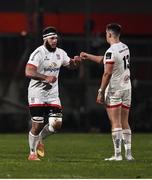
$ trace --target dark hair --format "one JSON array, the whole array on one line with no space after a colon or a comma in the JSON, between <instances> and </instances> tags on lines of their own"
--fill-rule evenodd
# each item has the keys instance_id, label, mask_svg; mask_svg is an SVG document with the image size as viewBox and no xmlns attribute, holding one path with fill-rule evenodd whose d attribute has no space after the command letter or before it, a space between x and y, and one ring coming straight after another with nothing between
<instances>
[{"instance_id":1,"label":"dark hair","mask_svg":"<svg viewBox=\"0 0 152 180\"><path fill-rule=\"evenodd\" d=\"M57 31L55 27L51 26L44 28L43 32L42 33L44 38L46 34L52 33L57 34Z\"/></svg>"},{"instance_id":2,"label":"dark hair","mask_svg":"<svg viewBox=\"0 0 152 180\"><path fill-rule=\"evenodd\" d=\"M106 28L108 31L112 31L116 36L119 36L121 33L121 25L120 25L116 23L111 23L107 25Z\"/></svg>"}]
</instances>

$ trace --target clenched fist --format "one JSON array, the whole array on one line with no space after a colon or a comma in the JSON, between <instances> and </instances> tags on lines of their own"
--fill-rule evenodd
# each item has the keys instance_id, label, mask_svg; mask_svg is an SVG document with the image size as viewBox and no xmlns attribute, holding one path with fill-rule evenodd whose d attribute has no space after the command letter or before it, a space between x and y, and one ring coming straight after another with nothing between
<instances>
[{"instance_id":1,"label":"clenched fist","mask_svg":"<svg viewBox=\"0 0 152 180\"><path fill-rule=\"evenodd\" d=\"M54 76L46 76L45 80L46 80L47 83L53 83L58 79Z\"/></svg>"},{"instance_id":2,"label":"clenched fist","mask_svg":"<svg viewBox=\"0 0 152 180\"><path fill-rule=\"evenodd\" d=\"M83 61L84 60L88 59L88 53L84 52L82 52L80 53L80 57Z\"/></svg>"}]
</instances>

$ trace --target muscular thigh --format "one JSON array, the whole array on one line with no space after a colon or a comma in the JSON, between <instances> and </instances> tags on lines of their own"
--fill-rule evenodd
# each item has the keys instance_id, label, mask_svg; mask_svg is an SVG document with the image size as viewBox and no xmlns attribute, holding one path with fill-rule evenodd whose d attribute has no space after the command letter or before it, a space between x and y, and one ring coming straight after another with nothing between
<instances>
[{"instance_id":1,"label":"muscular thigh","mask_svg":"<svg viewBox=\"0 0 152 180\"><path fill-rule=\"evenodd\" d=\"M121 116L122 100L122 93L121 91L117 91L115 92L110 92L106 93L105 98L106 108L108 116L111 122L112 128L116 128L120 127L121 129Z\"/></svg>"},{"instance_id":2,"label":"muscular thigh","mask_svg":"<svg viewBox=\"0 0 152 180\"><path fill-rule=\"evenodd\" d=\"M29 97L29 108L31 116L33 120L34 121L39 122L43 122L45 118L48 118L50 114L52 114L61 113L62 111L61 103L59 98L58 98L51 100L44 101L44 99L40 98L33 97Z\"/></svg>"},{"instance_id":3,"label":"muscular thigh","mask_svg":"<svg viewBox=\"0 0 152 180\"><path fill-rule=\"evenodd\" d=\"M112 127L113 128L121 127L121 106L117 106L119 107L106 108L108 116L110 120Z\"/></svg>"},{"instance_id":4,"label":"muscular thigh","mask_svg":"<svg viewBox=\"0 0 152 180\"><path fill-rule=\"evenodd\" d=\"M36 116L43 117L49 116L49 114L51 114L62 113L62 109L57 107L50 106L46 106L45 108L45 106L41 107L42 106L35 106L37 107L33 106L35 107L30 107L30 112L32 117Z\"/></svg>"},{"instance_id":5,"label":"muscular thigh","mask_svg":"<svg viewBox=\"0 0 152 180\"><path fill-rule=\"evenodd\" d=\"M30 109L30 113L33 121L38 122L44 122L45 117L46 119L51 115L49 114L53 114L62 113L62 109L58 107L48 106L44 107L46 106L31 106Z\"/></svg>"}]
</instances>

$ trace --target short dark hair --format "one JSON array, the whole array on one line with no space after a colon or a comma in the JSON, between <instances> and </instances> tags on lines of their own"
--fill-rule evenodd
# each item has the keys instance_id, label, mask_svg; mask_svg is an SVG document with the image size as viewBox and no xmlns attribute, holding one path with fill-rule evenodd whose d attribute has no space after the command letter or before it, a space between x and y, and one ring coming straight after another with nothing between
<instances>
[{"instance_id":1,"label":"short dark hair","mask_svg":"<svg viewBox=\"0 0 152 180\"><path fill-rule=\"evenodd\" d=\"M121 33L121 25L120 25L117 23L111 23L107 25L106 28L108 31L112 31L116 36L119 36Z\"/></svg>"}]
</instances>

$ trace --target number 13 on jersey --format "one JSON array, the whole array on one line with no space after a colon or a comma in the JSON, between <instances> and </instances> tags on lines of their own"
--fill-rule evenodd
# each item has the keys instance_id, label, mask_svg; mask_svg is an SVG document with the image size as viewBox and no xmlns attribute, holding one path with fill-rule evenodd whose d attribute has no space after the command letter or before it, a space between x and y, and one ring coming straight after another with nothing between
<instances>
[{"instance_id":1,"label":"number 13 on jersey","mask_svg":"<svg viewBox=\"0 0 152 180\"><path fill-rule=\"evenodd\" d=\"M130 68L130 57L131 56L127 55L123 57L124 65L124 69L127 70L125 69Z\"/></svg>"}]
</instances>

